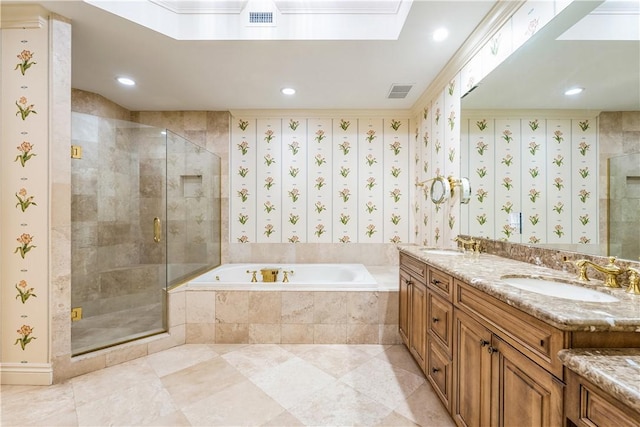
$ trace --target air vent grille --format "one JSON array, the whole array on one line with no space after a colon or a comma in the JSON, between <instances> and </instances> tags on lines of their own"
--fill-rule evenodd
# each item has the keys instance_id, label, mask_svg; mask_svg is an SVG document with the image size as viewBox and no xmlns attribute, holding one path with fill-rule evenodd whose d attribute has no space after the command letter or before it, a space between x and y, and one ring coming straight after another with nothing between
<instances>
[{"instance_id":1,"label":"air vent grille","mask_svg":"<svg viewBox=\"0 0 640 427\"><path fill-rule=\"evenodd\" d=\"M402 99L406 97L413 86L414 85L408 84L393 84L388 94L388 98L391 99Z\"/></svg>"},{"instance_id":2,"label":"air vent grille","mask_svg":"<svg viewBox=\"0 0 640 427\"><path fill-rule=\"evenodd\" d=\"M273 24L273 12L249 12L249 23L252 24Z\"/></svg>"}]
</instances>

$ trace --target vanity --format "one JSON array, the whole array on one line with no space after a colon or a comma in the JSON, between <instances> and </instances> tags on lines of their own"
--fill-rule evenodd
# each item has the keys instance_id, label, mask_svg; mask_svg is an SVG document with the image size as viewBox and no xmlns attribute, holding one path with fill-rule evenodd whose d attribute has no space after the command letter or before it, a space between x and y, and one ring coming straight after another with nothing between
<instances>
[{"instance_id":1,"label":"vanity","mask_svg":"<svg viewBox=\"0 0 640 427\"><path fill-rule=\"evenodd\" d=\"M559 297L516 286L525 279L557 284L559 288L577 280L571 267L565 272L493 255L463 253L451 250L427 250L421 246L403 245L400 249L399 298L401 338L458 426L520 426L601 425L640 426L640 295L626 294L623 289L605 289L600 281L591 281L588 289L569 287L575 293Z\"/></svg>"}]
</instances>

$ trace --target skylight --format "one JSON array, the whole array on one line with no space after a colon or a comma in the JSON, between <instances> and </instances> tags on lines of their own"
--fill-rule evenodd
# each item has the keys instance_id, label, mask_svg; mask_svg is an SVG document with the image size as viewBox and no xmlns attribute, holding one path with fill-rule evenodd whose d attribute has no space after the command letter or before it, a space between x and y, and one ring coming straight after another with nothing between
<instances>
[{"instance_id":1,"label":"skylight","mask_svg":"<svg viewBox=\"0 0 640 427\"><path fill-rule=\"evenodd\" d=\"M400 34L413 0L339 0L211 0L207 1L171 0L135 0L127 1L83 0L87 3L178 40L396 40ZM262 17L257 23L255 16Z\"/></svg>"}]
</instances>

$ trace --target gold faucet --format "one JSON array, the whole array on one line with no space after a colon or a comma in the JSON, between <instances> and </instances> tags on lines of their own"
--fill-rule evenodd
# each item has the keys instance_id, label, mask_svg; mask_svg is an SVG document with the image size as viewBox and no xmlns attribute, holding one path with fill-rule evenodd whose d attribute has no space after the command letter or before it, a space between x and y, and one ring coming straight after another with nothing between
<instances>
[{"instance_id":1,"label":"gold faucet","mask_svg":"<svg viewBox=\"0 0 640 427\"><path fill-rule=\"evenodd\" d=\"M284 283L289 282L289 278L288 275L294 273L294 271L292 270L286 271L288 270L283 270L283 277L284 275L282 282Z\"/></svg>"},{"instance_id":2,"label":"gold faucet","mask_svg":"<svg viewBox=\"0 0 640 427\"><path fill-rule=\"evenodd\" d=\"M627 293L632 293L640 296L640 270L632 268L627 268L627 272L629 275L629 284L626 290Z\"/></svg>"},{"instance_id":3,"label":"gold faucet","mask_svg":"<svg viewBox=\"0 0 640 427\"><path fill-rule=\"evenodd\" d=\"M591 267L596 270L604 274L605 274L605 286L613 288L619 288L620 286L617 280L617 276L625 272L625 271L615 264L616 257L608 257L609 261L607 265L602 266L585 259L581 259L574 262L579 271L579 280L584 281L589 281L587 274L587 267Z\"/></svg>"},{"instance_id":4,"label":"gold faucet","mask_svg":"<svg viewBox=\"0 0 640 427\"><path fill-rule=\"evenodd\" d=\"M467 249L467 246L470 246L472 251L475 253L479 254L480 252L480 241L477 241L472 238L468 239L464 239L459 236L457 236L453 239L454 241L455 242L460 243L462 246L463 251Z\"/></svg>"}]
</instances>

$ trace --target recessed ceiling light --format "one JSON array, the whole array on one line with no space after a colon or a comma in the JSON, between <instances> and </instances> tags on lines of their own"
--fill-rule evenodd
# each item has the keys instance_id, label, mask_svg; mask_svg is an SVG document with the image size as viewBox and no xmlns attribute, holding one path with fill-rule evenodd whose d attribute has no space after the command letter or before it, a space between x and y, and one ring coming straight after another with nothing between
<instances>
[{"instance_id":1,"label":"recessed ceiling light","mask_svg":"<svg viewBox=\"0 0 640 427\"><path fill-rule=\"evenodd\" d=\"M433 39L436 41L442 41L447 38L449 33L447 29L445 28L438 28L433 34Z\"/></svg>"},{"instance_id":2,"label":"recessed ceiling light","mask_svg":"<svg viewBox=\"0 0 640 427\"><path fill-rule=\"evenodd\" d=\"M120 83L127 86L132 86L136 84L134 80L130 78L126 77L118 77L116 80Z\"/></svg>"},{"instance_id":3,"label":"recessed ceiling light","mask_svg":"<svg viewBox=\"0 0 640 427\"><path fill-rule=\"evenodd\" d=\"M281 88L281 92L285 95L293 95L296 93L295 89L287 87L286 87L282 89Z\"/></svg>"},{"instance_id":4,"label":"recessed ceiling light","mask_svg":"<svg viewBox=\"0 0 640 427\"><path fill-rule=\"evenodd\" d=\"M577 87L578 88L573 88L568 90L564 92L564 94L569 96L578 94L585 90L583 89L585 88Z\"/></svg>"}]
</instances>

